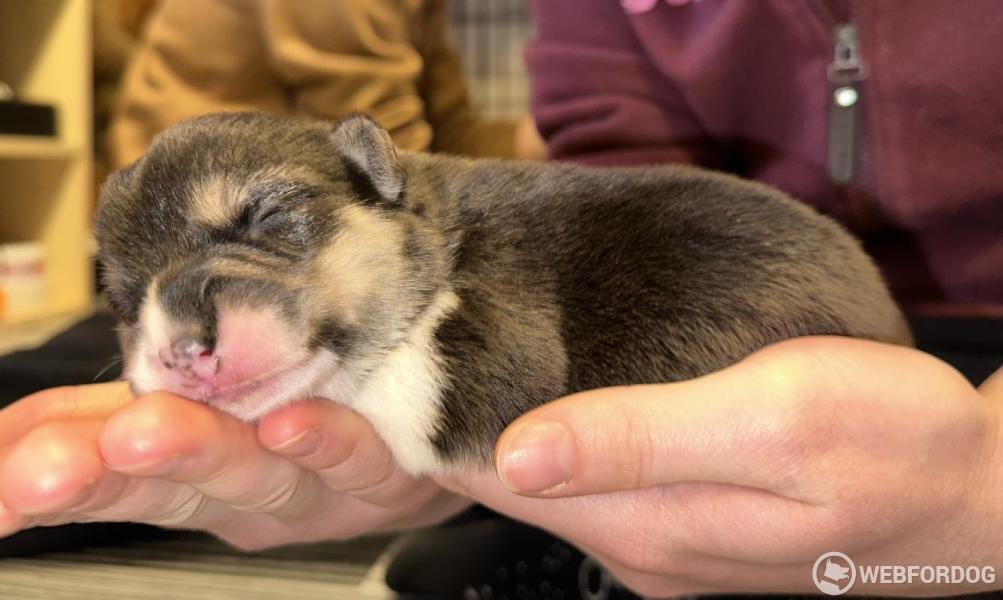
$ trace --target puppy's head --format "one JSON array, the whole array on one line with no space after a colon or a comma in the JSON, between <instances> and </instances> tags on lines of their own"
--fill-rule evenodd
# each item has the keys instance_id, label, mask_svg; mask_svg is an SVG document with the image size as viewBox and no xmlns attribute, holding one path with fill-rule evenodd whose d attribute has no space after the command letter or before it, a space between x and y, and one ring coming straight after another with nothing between
<instances>
[{"instance_id":1,"label":"puppy's head","mask_svg":"<svg viewBox=\"0 0 1003 600\"><path fill-rule=\"evenodd\" d=\"M245 419L254 419L283 403L312 395L334 379L356 385L406 333L432 300L447 270L443 239L424 211L411 210L407 178L387 133L367 117L351 116L335 126L247 113L210 115L176 125L159 136L142 160L110 177L103 190L96 226L107 299L120 318L126 375L138 393L161 389L204 401Z\"/></svg>"}]
</instances>

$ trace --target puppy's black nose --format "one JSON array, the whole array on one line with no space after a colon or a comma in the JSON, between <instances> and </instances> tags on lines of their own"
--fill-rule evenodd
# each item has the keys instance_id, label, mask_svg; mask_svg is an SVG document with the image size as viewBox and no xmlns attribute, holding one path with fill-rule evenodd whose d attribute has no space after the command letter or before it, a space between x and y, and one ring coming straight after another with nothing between
<instances>
[{"instance_id":1,"label":"puppy's black nose","mask_svg":"<svg viewBox=\"0 0 1003 600\"><path fill-rule=\"evenodd\" d=\"M188 338L183 338L173 342L169 349L165 347L158 350L158 356L162 364L169 369L176 369L187 377L208 380L218 373L221 365L220 357L215 354L212 349L195 340Z\"/></svg>"}]
</instances>

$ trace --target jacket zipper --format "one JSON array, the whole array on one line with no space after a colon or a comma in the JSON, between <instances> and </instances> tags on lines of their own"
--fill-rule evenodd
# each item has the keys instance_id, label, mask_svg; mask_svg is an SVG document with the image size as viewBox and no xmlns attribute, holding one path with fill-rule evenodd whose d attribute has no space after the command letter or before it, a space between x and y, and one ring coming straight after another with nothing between
<instances>
[{"instance_id":1,"label":"jacket zipper","mask_svg":"<svg viewBox=\"0 0 1003 600\"><path fill-rule=\"evenodd\" d=\"M858 32L856 27L851 23L842 23L835 28L833 36L833 60L828 66L827 73L831 87L828 140L828 169L831 180L840 185L845 185L853 181L856 175L858 155L858 109L861 94L860 83L867 78L867 68L861 55Z\"/></svg>"}]
</instances>

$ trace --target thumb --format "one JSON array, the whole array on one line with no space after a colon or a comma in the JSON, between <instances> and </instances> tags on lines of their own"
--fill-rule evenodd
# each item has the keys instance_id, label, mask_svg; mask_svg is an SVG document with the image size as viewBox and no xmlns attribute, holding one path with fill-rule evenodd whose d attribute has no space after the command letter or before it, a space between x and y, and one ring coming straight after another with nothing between
<instances>
[{"instance_id":1,"label":"thumb","mask_svg":"<svg viewBox=\"0 0 1003 600\"><path fill-rule=\"evenodd\" d=\"M562 398L521 417L504 432L496 447L495 461L499 478L508 489L519 494L557 497L627 490L681 482L711 482L759 488L783 495L792 493L790 446L801 443L792 433L803 430L804 407L794 407L802 398L821 393L842 393L847 381L818 359L830 345L879 345L868 342L818 338L780 343L722 371L686 382L598 389ZM805 359L799 347L811 343L811 358Z\"/></svg>"}]
</instances>

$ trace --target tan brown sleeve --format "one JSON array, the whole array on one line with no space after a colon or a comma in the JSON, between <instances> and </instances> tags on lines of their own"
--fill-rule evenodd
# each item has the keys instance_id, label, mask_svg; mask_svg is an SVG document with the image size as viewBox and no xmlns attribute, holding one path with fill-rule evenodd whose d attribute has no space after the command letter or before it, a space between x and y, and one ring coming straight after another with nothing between
<instances>
[{"instance_id":1,"label":"tan brown sleeve","mask_svg":"<svg viewBox=\"0 0 1003 600\"><path fill-rule=\"evenodd\" d=\"M423 3L417 0L350 0L302 2L283 0L267 0L262 3L264 31L273 67L290 92L290 100L296 112L332 120L354 111L367 113L383 125L400 147L410 150L428 150L431 144L432 131L425 119L424 104L417 87L423 67L423 60L413 42L413 29Z\"/></svg>"},{"instance_id":2,"label":"tan brown sleeve","mask_svg":"<svg viewBox=\"0 0 1003 600\"><path fill-rule=\"evenodd\" d=\"M124 76L122 94L109 131L109 149L115 168L127 165L142 155L155 134L175 122L207 112L251 109L284 112L288 110L283 87L270 68L265 44L258 24L259 10L254 0L165 0L151 17L144 37L137 49Z\"/></svg>"},{"instance_id":3,"label":"tan brown sleeve","mask_svg":"<svg viewBox=\"0 0 1003 600\"><path fill-rule=\"evenodd\" d=\"M515 127L509 123L487 123L476 120L457 58L446 42L445 3L441 0L311 0L167 0L151 21L147 36L127 72L122 101L110 135L116 166L127 164L139 157L156 133L176 121L206 112L251 109L300 114L333 120L353 111L368 113L389 130L396 144L407 150L436 150L462 154L511 156Z\"/></svg>"}]
</instances>

